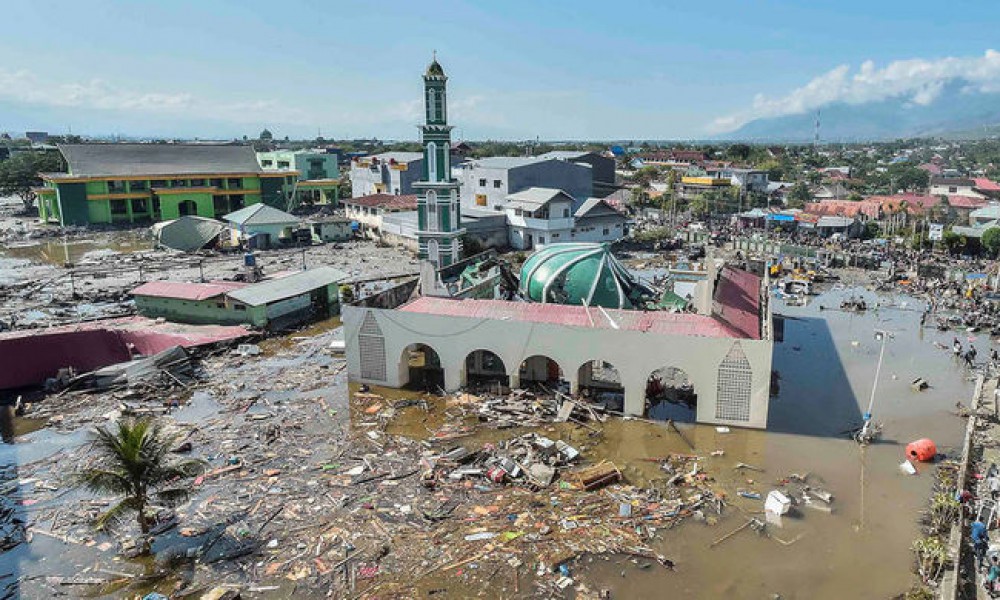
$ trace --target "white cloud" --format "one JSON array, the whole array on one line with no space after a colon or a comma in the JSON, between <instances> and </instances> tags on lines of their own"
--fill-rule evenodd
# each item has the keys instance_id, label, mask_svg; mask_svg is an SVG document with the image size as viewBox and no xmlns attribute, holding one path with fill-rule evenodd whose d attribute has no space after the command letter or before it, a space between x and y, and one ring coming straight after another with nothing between
<instances>
[{"instance_id":1,"label":"white cloud","mask_svg":"<svg viewBox=\"0 0 1000 600\"><path fill-rule=\"evenodd\" d=\"M6 100L21 104L62 108L92 109L215 119L237 122L259 122L274 117L279 107L278 103L268 100L255 100L232 102L219 102L186 93L139 92L123 88L101 79L92 79L88 81L60 83L44 80L26 70L12 71L0 69L0 100ZM291 122L306 118L303 113L294 109L281 108L282 121Z\"/></svg>"},{"instance_id":2,"label":"white cloud","mask_svg":"<svg viewBox=\"0 0 1000 600\"><path fill-rule=\"evenodd\" d=\"M773 98L758 93L750 108L717 118L707 127L712 134L732 131L754 119L805 113L836 102L857 105L899 97L914 105L927 105L933 102L949 82L964 82L963 91L971 93L1000 92L1000 52L991 49L978 57L949 57L935 60L915 59L894 61L878 69L872 60L865 61L852 76L850 65L841 65L815 78L784 96Z\"/></svg>"}]
</instances>

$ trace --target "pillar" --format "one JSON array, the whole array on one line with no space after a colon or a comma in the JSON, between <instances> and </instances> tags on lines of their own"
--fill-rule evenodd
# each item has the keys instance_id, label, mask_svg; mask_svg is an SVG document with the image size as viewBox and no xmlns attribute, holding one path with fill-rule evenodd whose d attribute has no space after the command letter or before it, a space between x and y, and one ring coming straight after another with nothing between
<instances>
[{"instance_id":1,"label":"pillar","mask_svg":"<svg viewBox=\"0 0 1000 600\"><path fill-rule=\"evenodd\" d=\"M454 365L444 366L444 383L445 391L450 392L456 391L465 386L465 375L464 360Z\"/></svg>"},{"instance_id":2,"label":"pillar","mask_svg":"<svg viewBox=\"0 0 1000 600\"><path fill-rule=\"evenodd\" d=\"M645 382L634 382L630 380L625 382L624 414L634 416L642 416L645 411Z\"/></svg>"},{"instance_id":3,"label":"pillar","mask_svg":"<svg viewBox=\"0 0 1000 600\"><path fill-rule=\"evenodd\" d=\"M520 388L520 375L519 371L515 369L515 370L508 374L509 382L509 387L512 389L516 389Z\"/></svg>"}]
</instances>

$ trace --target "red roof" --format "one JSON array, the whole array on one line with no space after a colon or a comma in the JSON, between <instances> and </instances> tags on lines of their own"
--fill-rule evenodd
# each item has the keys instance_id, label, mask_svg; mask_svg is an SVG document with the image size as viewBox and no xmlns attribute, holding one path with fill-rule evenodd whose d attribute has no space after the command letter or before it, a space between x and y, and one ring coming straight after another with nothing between
<instances>
[{"instance_id":1,"label":"red roof","mask_svg":"<svg viewBox=\"0 0 1000 600\"><path fill-rule=\"evenodd\" d=\"M974 178L975 185L975 189L986 191L995 192L1000 192L1000 183L995 182L987 178Z\"/></svg>"},{"instance_id":2,"label":"red roof","mask_svg":"<svg viewBox=\"0 0 1000 600\"><path fill-rule=\"evenodd\" d=\"M960 195L948 195L948 202L951 207L958 208L966 208L973 209L980 208L988 204L988 203L985 199Z\"/></svg>"},{"instance_id":3,"label":"red roof","mask_svg":"<svg viewBox=\"0 0 1000 600\"><path fill-rule=\"evenodd\" d=\"M941 197L934 195L925 195L910 193L899 194L880 196L870 196L864 200L876 202L881 206L883 210L888 212L896 210L905 205L906 212L912 214L921 214L925 211L941 203Z\"/></svg>"},{"instance_id":4,"label":"red roof","mask_svg":"<svg viewBox=\"0 0 1000 600\"><path fill-rule=\"evenodd\" d=\"M878 202L874 202L867 200L860 201L840 200L825 200L818 202L806 203L804 210L810 214L822 216L839 216L854 217L860 214L873 218L878 218L881 206Z\"/></svg>"},{"instance_id":5,"label":"red roof","mask_svg":"<svg viewBox=\"0 0 1000 600\"><path fill-rule=\"evenodd\" d=\"M208 299L246 286L246 283L232 282L194 283L167 281L152 281L139 286L131 291L132 296L144 296L196 301Z\"/></svg>"},{"instance_id":6,"label":"red roof","mask_svg":"<svg viewBox=\"0 0 1000 600\"><path fill-rule=\"evenodd\" d=\"M737 329L718 319L709 316L685 313L671 313L664 311L647 311L588 308L581 306L491 300L455 299L424 296L400 307L399 311L454 317L544 323L575 327L606 329L614 329L613 325L604 315L605 310L619 329L669 335L728 338L743 338L748 337Z\"/></svg>"},{"instance_id":7,"label":"red roof","mask_svg":"<svg viewBox=\"0 0 1000 600\"><path fill-rule=\"evenodd\" d=\"M395 195L383 193L376 194L341 200L346 205L352 205L373 208L371 207L393 210L417 210L417 195Z\"/></svg>"},{"instance_id":8,"label":"red roof","mask_svg":"<svg viewBox=\"0 0 1000 600\"><path fill-rule=\"evenodd\" d=\"M718 318L724 321L741 333L741 337L752 339L760 339L760 297L761 277L750 272L724 266L714 296L713 309Z\"/></svg>"},{"instance_id":9,"label":"red roof","mask_svg":"<svg viewBox=\"0 0 1000 600\"><path fill-rule=\"evenodd\" d=\"M917 168L923 170L927 171L930 175L941 175L943 169L938 165L931 163L926 163L918 166Z\"/></svg>"}]
</instances>

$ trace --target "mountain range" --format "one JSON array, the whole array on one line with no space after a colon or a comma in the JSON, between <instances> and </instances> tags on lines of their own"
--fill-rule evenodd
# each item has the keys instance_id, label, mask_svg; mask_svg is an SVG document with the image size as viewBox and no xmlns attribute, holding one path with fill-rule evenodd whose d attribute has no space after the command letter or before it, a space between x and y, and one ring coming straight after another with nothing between
<instances>
[{"instance_id":1,"label":"mountain range","mask_svg":"<svg viewBox=\"0 0 1000 600\"><path fill-rule=\"evenodd\" d=\"M1000 93L970 93L965 86L955 84L947 87L929 104L915 104L908 98L901 97L857 105L837 103L822 107L819 112L820 123L819 134L821 142L873 141L902 138L923 137L979 138L1000 135ZM717 136L717 140L808 142L814 140L816 112L776 117L756 119L745 124L735 131Z\"/></svg>"}]
</instances>

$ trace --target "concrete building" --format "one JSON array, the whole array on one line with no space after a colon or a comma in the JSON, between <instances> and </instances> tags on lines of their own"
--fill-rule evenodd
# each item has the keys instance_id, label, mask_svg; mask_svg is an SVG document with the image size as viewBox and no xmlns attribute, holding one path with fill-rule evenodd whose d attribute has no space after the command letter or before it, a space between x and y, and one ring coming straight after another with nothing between
<instances>
[{"instance_id":1,"label":"concrete building","mask_svg":"<svg viewBox=\"0 0 1000 600\"><path fill-rule=\"evenodd\" d=\"M338 242L350 240L353 236L353 230L351 226L351 220L345 217L332 216L330 217L317 217L313 218L308 221L308 226L312 234L312 238L314 242Z\"/></svg>"},{"instance_id":2,"label":"concrete building","mask_svg":"<svg viewBox=\"0 0 1000 600\"><path fill-rule=\"evenodd\" d=\"M302 203L311 204L326 204L337 205L340 173L338 164L339 154L320 150L278 150L269 152L257 152L257 158L264 171L274 171L293 170L298 172L292 199L292 207Z\"/></svg>"},{"instance_id":3,"label":"concrete building","mask_svg":"<svg viewBox=\"0 0 1000 600\"><path fill-rule=\"evenodd\" d=\"M732 185L740 187L749 192L762 193L768 193L769 175L767 171L746 168L728 167L729 166L712 168L707 170L707 175L714 178L721 179L729 179Z\"/></svg>"},{"instance_id":4,"label":"concrete building","mask_svg":"<svg viewBox=\"0 0 1000 600\"><path fill-rule=\"evenodd\" d=\"M615 159L595 152L583 151L552 151L540 155L536 158L562 160L578 164L589 166L591 171L593 190L593 195L601 197L616 190L615 181Z\"/></svg>"},{"instance_id":5,"label":"concrete building","mask_svg":"<svg viewBox=\"0 0 1000 600\"><path fill-rule=\"evenodd\" d=\"M504 208L507 218L509 234L509 246L515 249L530 249L550 243L557 243L563 241L571 241L571 234L574 224L574 199L559 189L533 187L508 196Z\"/></svg>"},{"instance_id":6,"label":"concrete building","mask_svg":"<svg viewBox=\"0 0 1000 600\"><path fill-rule=\"evenodd\" d=\"M470 160L458 167L461 186L461 207L502 211L509 196L532 187L560 189L574 199L574 209L583 203L585 199L593 196L593 175L591 166L559 159L536 157L492 157Z\"/></svg>"},{"instance_id":7,"label":"concrete building","mask_svg":"<svg viewBox=\"0 0 1000 600\"><path fill-rule=\"evenodd\" d=\"M258 203L284 208L299 173L291 170L264 172L251 146L199 144L71 144L58 146L69 172L41 174L45 187L36 188L40 218L65 225L86 225L92 223L155 222L175 219L187 215L215 218Z\"/></svg>"},{"instance_id":8,"label":"concrete building","mask_svg":"<svg viewBox=\"0 0 1000 600\"><path fill-rule=\"evenodd\" d=\"M423 152L388 152L370 156L355 158L351 161L350 177L352 188L352 196L356 198L376 194L407 195L416 194L412 184L419 181L423 175Z\"/></svg>"},{"instance_id":9,"label":"concrete building","mask_svg":"<svg viewBox=\"0 0 1000 600\"><path fill-rule=\"evenodd\" d=\"M714 191L727 191L732 185L731 178L721 178L705 176L683 176L677 186L677 190L679 198L685 200L691 200L706 193Z\"/></svg>"},{"instance_id":10,"label":"concrete building","mask_svg":"<svg viewBox=\"0 0 1000 600\"><path fill-rule=\"evenodd\" d=\"M300 225L301 219L288 213L263 204L253 205L223 216L223 220L229 224L231 232L231 244L236 245L244 243L250 248L270 248L293 242L293 231Z\"/></svg>"},{"instance_id":11,"label":"concrete building","mask_svg":"<svg viewBox=\"0 0 1000 600\"><path fill-rule=\"evenodd\" d=\"M531 257L520 274L522 288L547 290L556 285L566 293L591 294L590 305L419 296L412 298L412 284L343 308L349 377L353 381L398 388L420 380L452 392L476 381L496 382L515 388L542 381L552 386L564 381L573 394L586 392L593 396L620 394L627 415L645 415L658 401L654 395L668 381L685 381L695 397L692 420L703 423L766 428L771 377L772 344L767 289L759 276L728 268L698 284L699 313L617 308L623 297L610 294L627 281L607 256L582 246L570 269L534 268ZM421 367L411 366L411 356L422 353ZM562 252L554 244L539 253Z\"/></svg>"},{"instance_id":12,"label":"concrete building","mask_svg":"<svg viewBox=\"0 0 1000 600\"><path fill-rule=\"evenodd\" d=\"M383 228L383 219L386 215L403 212L414 212L415 219L417 206L417 197L413 195L395 195L382 193L343 200L346 217L359 223L361 227L361 233L369 237L379 237Z\"/></svg>"},{"instance_id":13,"label":"concrete building","mask_svg":"<svg viewBox=\"0 0 1000 600\"><path fill-rule=\"evenodd\" d=\"M985 199L986 195L976 190L977 185L976 180L958 177L930 177L930 185L929 194L935 196L963 195L976 198Z\"/></svg>"},{"instance_id":14,"label":"concrete building","mask_svg":"<svg viewBox=\"0 0 1000 600\"><path fill-rule=\"evenodd\" d=\"M259 327L276 327L289 325L316 317L320 318L339 313L339 283L347 279L347 274L330 267L320 267L252 284L232 282L191 283L165 281L148 282L131 291L138 310L144 316L188 323L238 324L243 323Z\"/></svg>"},{"instance_id":15,"label":"concrete building","mask_svg":"<svg viewBox=\"0 0 1000 600\"><path fill-rule=\"evenodd\" d=\"M606 242L620 240L628 235L628 218L608 203L604 198L590 198L574 212L574 220L570 241L579 242Z\"/></svg>"}]
</instances>

